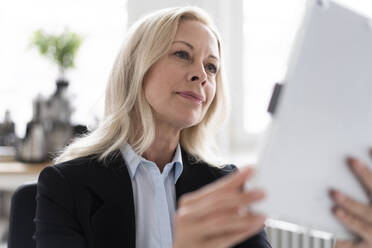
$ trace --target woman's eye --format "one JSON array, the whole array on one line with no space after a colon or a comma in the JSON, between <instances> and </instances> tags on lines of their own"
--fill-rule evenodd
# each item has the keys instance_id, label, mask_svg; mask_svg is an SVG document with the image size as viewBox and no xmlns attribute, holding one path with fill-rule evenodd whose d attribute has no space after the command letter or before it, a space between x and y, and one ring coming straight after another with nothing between
<instances>
[{"instance_id":1,"label":"woman's eye","mask_svg":"<svg viewBox=\"0 0 372 248\"><path fill-rule=\"evenodd\" d=\"M174 53L175 55L176 56L182 59L188 59L190 58L189 54L185 51L178 51Z\"/></svg>"},{"instance_id":2,"label":"woman's eye","mask_svg":"<svg viewBox=\"0 0 372 248\"><path fill-rule=\"evenodd\" d=\"M214 75L217 71L217 70L216 66L212 64L208 64L206 67L206 69L212 73L214 73Z\"/></svg>"}]
</instances>

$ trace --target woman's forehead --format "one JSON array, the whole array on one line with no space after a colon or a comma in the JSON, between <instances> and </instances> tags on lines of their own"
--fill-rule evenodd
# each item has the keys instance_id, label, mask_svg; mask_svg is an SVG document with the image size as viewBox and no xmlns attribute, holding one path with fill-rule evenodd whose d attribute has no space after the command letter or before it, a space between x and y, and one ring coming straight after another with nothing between
<instances>
[{"instance_id":1,"label":"woman's forehead","mask_svg":"<svg viewBox=\"0 0 372 248\"><path fill-rule=\"evenodd\" d=\"M218 43L215 34L204 24L198 21L193 21L184 21L179 24L174 40L174 41L181 41L189 44L195 49L206 49L215 56L219 57Z\"/></svg>"}]
</instances>

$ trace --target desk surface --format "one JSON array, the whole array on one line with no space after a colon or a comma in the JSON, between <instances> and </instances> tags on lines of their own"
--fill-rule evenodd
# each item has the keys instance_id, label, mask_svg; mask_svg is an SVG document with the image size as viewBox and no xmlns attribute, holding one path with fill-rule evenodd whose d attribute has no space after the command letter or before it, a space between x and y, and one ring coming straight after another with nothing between
<instances>
[{"instance_id":1,"label":"desk surface","mask_svg":"<svg viewBox=\"0 0 372 248\"><path fill-rule=\"evenodd\" d=\"M39 164L32 164L24 163L16 161L0 161L0 191L12 191L16 189L20 185L26 182L32 181L36 181L42 169L52 164L52 162L43 163Z\"/></svg>"},{"instance_id":2,"label":"desk surface","mask_svg":"<svg viewBox=\"0 0 372 248\"><path fill-rule=\"evenodd\" d=\"M26 163L15 161L8 161L6 162L0 162L0 174L39 174L43 168L52 164L51 162L41 163L40 164Z\"/></svg>"}]
</instances>

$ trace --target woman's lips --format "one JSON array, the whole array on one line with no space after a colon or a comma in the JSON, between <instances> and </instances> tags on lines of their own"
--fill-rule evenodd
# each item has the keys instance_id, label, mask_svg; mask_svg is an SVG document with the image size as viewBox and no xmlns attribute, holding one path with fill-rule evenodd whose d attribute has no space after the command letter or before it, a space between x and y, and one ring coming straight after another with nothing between
<instances>
[{"instance_id":1,"label":"woman's lips","mask_svg":"<svg viewBox=\"0 0 372 248\"><path fill-rule=\"evenodd\" d=\"M196 93L187 91L182 91L184 92L175 92L179 95L187 99L200 104L203 102L204 102L204 98Z\"/></svg>"}]
</instances>

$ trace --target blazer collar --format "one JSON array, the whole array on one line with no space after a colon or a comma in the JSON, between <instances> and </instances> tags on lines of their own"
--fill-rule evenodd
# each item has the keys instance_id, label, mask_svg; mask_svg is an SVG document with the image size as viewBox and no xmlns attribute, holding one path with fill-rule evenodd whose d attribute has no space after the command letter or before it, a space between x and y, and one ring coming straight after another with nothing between
<instances>
[{"instance_id":1,"label":"blazer collar","mask_svg":"<svg viewBox=\"0 0 372 248\"><path fill-rule=\"evenodd\" d=\"M92 219L92 227L97 235L96 238L97 247L100 247L99 239L103 242L108 242L111 244L123 242L123 235L124 233L126 246L131 248L135 248L136 233L134 200L132 184L130 174L120 150L117 150L109 155L103 162L99 163L111 171L111 176L102 181L109 180L103 190L100 186L94 190L101 196L103 205L101 213L98 212ZM177 208L179 198L184 194L195 190L201 187L210 180L208 175L202 167L206 167L201 163L195 163L195 159L181 148L183 165L183 170L176 184L176 206ZM107 229L112 229L113 222L115 227L112 232L107 232ZM108 185L110 185L108 190Z\"/></svg>"},{"instance_id":2,"label":"blazer collar","mask_svg":"<svg viewBox=\"0 0 372 248\"><path fill-rule=\"evenodd\" d=\"M176 208L179 199L183 194L194 191L201 187L205 185L206 177L208 177L200 167L205 164L202 162L197 162L195 158L189 154L181 147L182 160L183 164L183 168L182 173L179 177L176 184ZM128 204L132 205L133 213L134 217L134 208L133 191L131 183L131 178L125 161L119 149L111 154L104 163L104 165L114 170L121 171L125 177L123 184L125 184L125 188L129 189L131 190L126 190L126 194L125 198L129 199Z\"/></svg>"},{"instance_id":3,"label":"blazer collar","mask_svg":"<svg viewBox=\"0 0 372 248\"><path fill-rule=\"evenodd\" d=\"M185 151L186 150L182 149L183 171L176 184L176 207L178 207L178 203L179 199L183 194L191 192L196 190L200 188L205 185L205 183L210 181L209 175L205 170L206 164L202 162L196 161L196 159Z\"/></svg>"},{"instance_id":4,"label":"blazer collar","mask_svg":"<svg viewBox=\"0 0 372 248\"><path fill-rule=\"evenodd\" d=\"M104 179L106 183L102 191L101 187L96 190L102 193L101 194L103 200L102 213L95 216L92 220L93 229L98 232L96 235L96 242L95 247L112 247L123 242L123 237L125 237L125 241L126 247L135 248L136 233L134 201L132 184L128 170L124 160L119 150L113 152L99 164L104 167L109 171L109 176ZM94 218L99 220L94 225ZM113 230L110 232L106 231L108 230ZM101 240L104 243L100 243Z\"/></svg>"},{"instance_id":5,"label":"blazer collar","mask_svg":"<svg viewBox=\"0 0 372 248\"><path fill-rule=\"evenodd\" d=\"M152 163L152 162L137 154L133 149L130 144L126 143L120 150L125 162L126 162L129 174L130 174L132 181L135 176L139 166L140 166L141 163L147 164L145 163ZM176 183L178 179L182 172L183 168L183 164L181 148L180 144L177 145L177 146L171 162L173 168L171 169L174 174L175 181ZM165 171L162 172L165 173Z\"/></svg>"}]
</instances>

